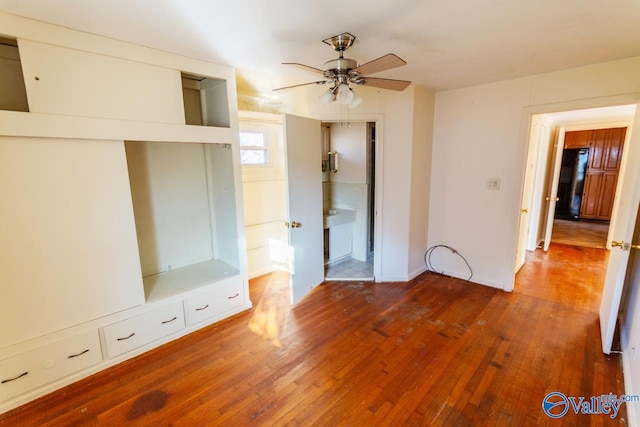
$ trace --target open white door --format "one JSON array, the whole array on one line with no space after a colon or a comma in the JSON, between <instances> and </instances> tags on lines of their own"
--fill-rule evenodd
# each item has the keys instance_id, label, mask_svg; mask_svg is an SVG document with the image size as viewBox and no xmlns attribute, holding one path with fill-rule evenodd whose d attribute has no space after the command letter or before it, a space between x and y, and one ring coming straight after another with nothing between
<instances>
[{"instance_id":1,"label":"open white door","mask_svg":"<svg viewBox=\"0 0 640 427\"><path fill-rule=\"evenodd\" d=\"M554 147L555 149L552 163L553 171L552 178L550 181L550 185L546 199L548 201L547 208L543 249L545 252L549 250L549 246L551 242L552 232L556 206L558 200L557 193L564 145L565 129L560 127L556 145Z\"/></svg>"},{"instance_id":2,"label":"open white door","mask_svg":"<svg viewBox=\"0 0 640 427\"><path fill-rule=\"evenodd\" d=\"M606 354L610 353L620 306L620 301L624 286L630 252L630 245L633 238L636 219L640 203L640 136L637 131L640 127L640 114L636 114L627 155L627 160L622 177L619 206L615 215L613 235L616 242L611 242L610 251L599 313L603 352Z\"/></svg>"},{"instance_id":3,"label":"open white door","mask_svg":"<svg viewBox=\"0 0 640 427\"><path fill-rule=\"evenodd\" d=\"M290 115L284 115L285 153L285 164L287 187L287 200L289 236L289 245L292 249L291 274L291 301L294 305L316 286L324 280L324 254L322 204L321 135L321 121Z\"/></svg>"},{"instance_id":4,"label":"open white door","mask_svg":"<svg viewBox=\"0 0 640 427\"><path fill-rule=\"evenodd\" d=\"M537 157L539 142L540 125L538 116L532 119L529 142L525 175L523 187L523 192L519 222L519 229L516 253L516 262L515 271L517 272L521 269L525 262L526 256L525 250L526 250L529 227L531 219L530 212L534 186L536 177L536 173Z\"/></svg>"}]
</instances>

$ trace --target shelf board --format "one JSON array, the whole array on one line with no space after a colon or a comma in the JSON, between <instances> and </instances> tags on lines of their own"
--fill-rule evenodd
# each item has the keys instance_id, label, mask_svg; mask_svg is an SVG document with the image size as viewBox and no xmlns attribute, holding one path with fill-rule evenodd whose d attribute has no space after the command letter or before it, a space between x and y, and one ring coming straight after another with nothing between
<instances>
[{"instance_id":1,"label":"shelf board","mask_svg":"<svg viewBox=\"0 0 640 427\"><path fill-rule=\"evenodd\" d=\"M159 274L143 278L146 301L151 302L161 300L167 298L193 290L239 275L239 269L219 260L212 260L180 268Z\"/></svg>"}]
</instances>

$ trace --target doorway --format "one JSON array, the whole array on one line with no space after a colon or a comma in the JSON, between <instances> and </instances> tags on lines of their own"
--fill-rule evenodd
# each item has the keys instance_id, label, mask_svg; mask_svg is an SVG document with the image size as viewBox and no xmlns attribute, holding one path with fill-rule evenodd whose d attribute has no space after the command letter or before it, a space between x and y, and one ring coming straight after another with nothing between
<instances>
[{"instance_id":1,"label":"doorway","mask_svg":"<svg viewBox=\"0 0 640 427\"><path fill-rule=\"evenodd\" d=\"M287 207L287 164L285 145L284 119L283 115L240 111L240 132L261 133L267 143L264 158L268 160L267 164L244 164L242 169L245 210L245 228L249 277L255 277L276 270L284 269L291 271L293 259L289 239L291 230L284 226L290 221L302 222L297 216L291 220ZM378 114L366 114L347 122L332 116L317 118L317 151L313 151L311 139L304 136L297 138L316 158L307 169L305 175L317 172L318 191L312 193L317 196L318 207L317 212L320 241L317 246L319 254L317 258L321 281L325 279L324 262L322 254L323 238L323 205L330 211L332 199L323 200L322 187L330 185L321 183L321 156L329 151L330 145L323 149L320 134L323 123L347 130L365 129L364 138L355 146L337 141L332 149L339 151L338 162L339 172L331 173L335 178L340 177L341 190L356 190L356 194L364 193L363 209L358 208L358 226L365 230L362 238L355 243L365 251L364 260L365 266L358 264L359 274L347 277L343 274L334 277L346 280L373 280L380 275L380 221L376 214L381 208L382 197L381 193L382 163L381 151L383 119ZM334 207L356 210L348 204L344 205L339 191L334 193ZM366 160L356 160L367 167L363 170L350 164L360 156ZM303 231L308 229L315 220L304 221ZM345 234L336 232L334 237L342 238ZM356 185L366 183L365 190ZM292 230L297 234L301 229Z\"/></svg>"},{"instance_id":2,"label":"doorway","mask_svg":"<svg viewBox=\"0 0 640 427\"><path fill-rule=\"evenodd\" d=\"M584 241L588 234L592 234L600 240L596 247L606 247L606 242L610 240L610 224L606 221L591 223L584 221L580 224L562 223L576 218L570 217L578 204L578 220L581 216L579 204L585 202L579 197L575 197L571 200L571 194L580 193L577 183L566 180L567 176L561 177L563 152L568 132L621 127L628 128L634 118L636 104L611 107L594 108L561 112L552 112L532 115L530 136L525 175L519 238L517 251L516 272L526 263L525 251L548 250L552 241L567 244L593 246ZM580 160L580 150L577 150L573 159L565 159L565 164ZM616 207L612 196L610 202L610 211L615 219ZM576 236L583 240L571 240L571 235ZM573 147L570 143L568 149L585 147ZM571 172L580 172L579 168ZM631 132L626 132L627 139ZM556 219L556 212L561 214ZM562 214L569 217L563 219ZM614 187L613 193L618 194ZM560 225L556 231L555 225Z\"/></svg>"},{"instance_id":3,"label":"doorway","mask_svg":"<svg viewBox=\"0 0 640 427\"><path fill-rule=\"evenodd\" d=\"M375 223L376 188L375 183L376 122L340 122L328 121L322 123L323 140L323 180L324 258L325 280L365 280L370 281L374 280Z\"/></svg>"}]
</instances>

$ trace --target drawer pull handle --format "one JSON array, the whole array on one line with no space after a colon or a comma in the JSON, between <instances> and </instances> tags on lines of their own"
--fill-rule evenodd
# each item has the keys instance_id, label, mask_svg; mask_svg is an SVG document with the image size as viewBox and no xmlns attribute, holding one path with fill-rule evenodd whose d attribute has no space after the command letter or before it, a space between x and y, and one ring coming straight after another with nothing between
<instances>
[{"instance_id":1,"label":"drawer pull handle","mask_svg":"<svg viewBox=\"0 0 640 427\"><path fill-rule=\"evenodd\" d=\"M28 371L25 372L13 378L4 380L1 381L1 384L3 384L14 381L18 379L27 375L28 373Z\"/></svg>"},{"instance_id":2,"label":"drawer pull handle","mask_svg":"<svg viewBox=\"0 0 640 427\"><path fill-rule=\"evenodd\" d=\"M233 299L239 296L239 293L237 293L233 296L228 297L228 299Z\"/></svg>"},{"instance_id":3,"label":"drawer pull handle","mask_svg":"<svg viewBox=\"0 0 640 427\"><path fill-rule=\"evenodd\" d=\"M196 311L201 311L207 309L209 306L209 304L208 304L204 306L199 308L196 308Z\"/></svg>"},{"instance_id":4,"label":"drawer pull handle","mask_svg":"<svg viewBox=\"0 0 640 427\"><path fill-rule=\"evenodd\" d=\"M129 335L129 336L121 338L117 338L117 341L121 341L126 340L134 336L135 334L135 332L134 332Z\"/></svg>"},{"instance_id":5,"label":"drawer pull handle","mask_svg":"<svg viewBox=\"0 0 640 427\"><path fill-rule=\"evenodd\" d=\"M178 317L173 317L173 318L169 320L163 321L160 323L165 324L170 323L178 319L176 318Z\"/></svg>"},{"instance_id":6,"label":"drawer pull handle","mask_svg":"<svg viewBox=\"0 0 640 427\"><path fill-rule=\"evenodd\" d=\"M69 354L68 359L72 359L73 358L78 357L90 351L88 350L90 349L85 349L85 350L79 353L70 355Z\"/></svg>"}]
</instances>

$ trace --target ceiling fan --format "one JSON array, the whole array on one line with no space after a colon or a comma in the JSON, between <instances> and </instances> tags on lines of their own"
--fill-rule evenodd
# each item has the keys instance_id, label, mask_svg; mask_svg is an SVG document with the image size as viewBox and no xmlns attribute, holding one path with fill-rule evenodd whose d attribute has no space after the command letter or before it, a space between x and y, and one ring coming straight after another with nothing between
<instances>
[{"instance_id":1,"label":"ceiling fan","mask_svg":"<svg viewBox=\"0 0 640 427\"><path fill-rule=\"evenodd\" d=\"M356 60L344 57L344 51L353 45L356 37L349 33L343 33L323 40L323 41L339 53L339 57L325 62L325 70L298 63L282 63L286 65L291 65L323 74L324 80L317 81L283 87L273 90L280 90L314 84L331 84L331 88L320 96L321 101L327 104L334 101L354 107L361 102L361 98L355 94L349 85L363 85L385 89L401 91L410 85L411 81L368 77L368 75L406 65L406 62L394 54L387 54L359 66Z\"/></svg>"}]
</instances>

